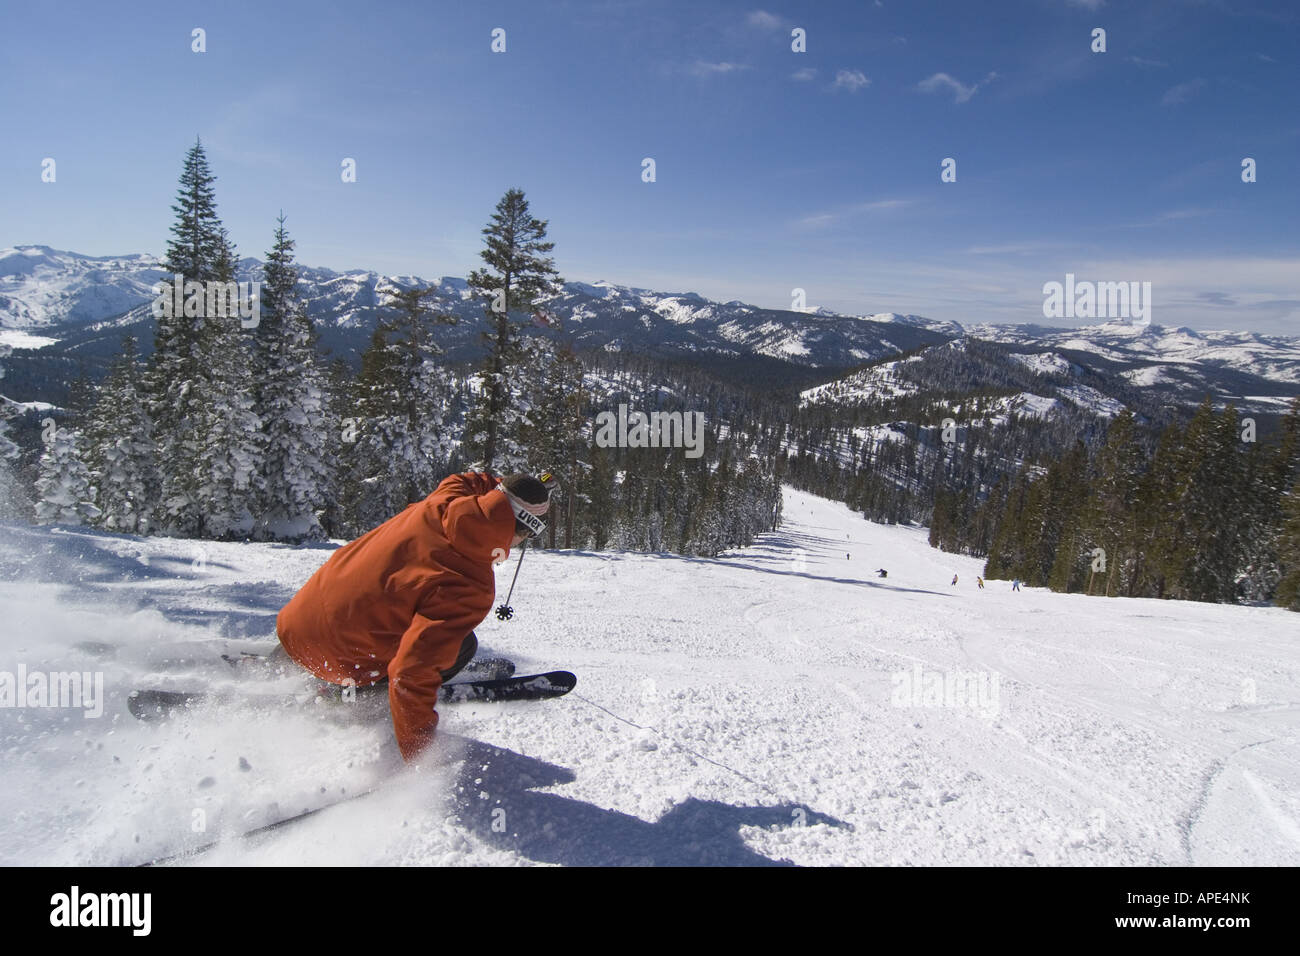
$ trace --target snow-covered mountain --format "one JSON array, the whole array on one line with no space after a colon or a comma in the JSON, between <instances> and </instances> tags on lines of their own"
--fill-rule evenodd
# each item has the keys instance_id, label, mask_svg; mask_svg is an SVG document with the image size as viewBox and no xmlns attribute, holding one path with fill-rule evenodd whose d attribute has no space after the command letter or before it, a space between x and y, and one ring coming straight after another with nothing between
<instances>
[{"instance_id":1,"label":"snow-covered mountain","mask_svg":"<svg viewBox=\"0 0 1300 956\"><path fill-rule=\"evenodd\" d=\"M1026 370L1045 376L1105 378L1099 395L1063 383L1048 393L1032 389L1026 403L1059 401L1105 409L1139 391L1155 404L1194 405L1208 392L1249 412L1280 412L1300 388L1300 338L1227 331L1200 331L1112 322L1072 329L1038 325L972 325L895 313L844 315L821 309L805 312L762 308L739 301L717 303L692 292L668 293L604 282L571 281L546 307L562 319L578 347L682 357L719 366L743 361L750 375L775 380L780 368L800 370L804 381L823 368L828 378L868 364L877 366L804 397L805 402L858 392L874 395L899 387L897 362L879 363L966 338L1004 344ZM92 257L40 245L0 249L0 342L21 350L5 387L24 400L48 399L42 381L66 383L83 364L93 376L118 349L122 333L131 332L147 350L152 330L152 285L165 275L158 259L145 254ZM440 341L452 360L472 359L481 347L482 309L461 277L430 279L359 270L346 272L300 265L301 290L324 347L336 355L354 358L364 349L377 320L385 313L385 291L419 285L434 287L428 306L460 318L459 324L439 329ZM260 278L262 262L249 256L239 262L240 281ZM1083 383L1097 391L1097 380Z\"/></svg>"},{"instance_id":2,"label":"snow-covered mountain","mask_svg":"<svg viewBox=\"0 0 1300 956\"><path fill-rule=\"evenodd\" d=\"M578 347L636 351L685 352L722 356L765 356L807 366L845 368L944 340L952 334L920 317L886 314L867 316L765 309L739 302L717 303L692 292L667 293L606 283L568 282L562 295L547 303L548 311L563 318ZM61 341L67 350L98 354L129 330L147 343L153 284L165 275L158 258L144 255L94 258L37 245L0 250L0 330L21 331ZM436 289L426 302L430 308L457 316L462 322L439 333L451 358L466 358L478 352L483 309L461 277L386 276L370 271L339 272L299 264L300 290L325 346L344 356L363 350L378 318L385 313L385 291L422 285ZM261 261L245 257L238 264L239 281L260 279Z\"/></svg>"},{"instance_id":3,"label":"snow-covered mountain","mask_svg":"<svg viewBox=\"0 0 1300 956\"><path fill-rule=\"evenodd\" d=\"M1046 417L1070 407L1109 418L1126 405L1139 410L1199 403L1208 391L1220 401L1230 401L1244 414L1278 414L1300 393L1300 341L1284 339L1274 341L1248 333L1117 329L1113 326L1054 331L1041 337L1013 328L982 326L976 331L903 358L881 362L800 392L801 406L882 407L909 399L991 391L1006 393L1004 410ZM1162 352L1161 342L1169 343L1168 352Z\"/></svg>"}]
</instances>

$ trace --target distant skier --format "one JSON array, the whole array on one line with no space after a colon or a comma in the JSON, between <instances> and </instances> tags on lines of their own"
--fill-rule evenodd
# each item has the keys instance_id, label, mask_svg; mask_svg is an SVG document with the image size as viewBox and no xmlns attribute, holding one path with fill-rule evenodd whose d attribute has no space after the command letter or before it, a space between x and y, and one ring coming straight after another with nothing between
<instances>
[{"instance_id":1,"label":"distant skier","mask_svg":"<svg viewBox=\"0 0 1300 956\"><path fill-rule=\"evenodd\" d=\"M977 584L979 589L984 589L984 582L982 577L977 576Z\"/></svg>"},{"instance_id":2,"label":"distant skier","mask_svg":"<svg viewBox=\"0 0 1300 956\"><path fill-rule=\"evenodd\" d=\"M887 570L882 568L877 571L879 578L887 578Z\"/></svg>"},{"instance_id":3,"label":"distant skier","mask_svg":"<svg viewBox=\"0 0 1300 956\"><path fill-rule=\"evenodd\" d=\"M1020 591L1020 580L1017 578L1012 581L1012 591Z\"/></svg>"},{"instance_id":4,"label":"distant skier","mask_svg":"<svg viewBox=\"0 0 1300 956\"><path fill-rule=\"evenodd\" d=\"M851 555L848 553L846 553L846 560L851 560Z\"/></svg>"},{"instance_id":5,"label":"distant skier","mask_svg":"<svg viewBox=\"0 0 1300 956\"><path fill-rule=\"evenodd\" d=\"M956 586L958 582L958 575L954 574L951 582L951 586Z\"/></svg>"},{"instance_id":6,"label":"distant skier","mask_svg":"<svg viewBox=\"0 0 1300 956\"><path fill-rule=\"evenodd\" d=\"M468 664L478 649L474 631L491 609L495 596L494 561L504 561L510 550L544 530L553 478L517 474L501 479L482 473L450 475L427 497L334 553L277 615L277 630L283 653L326 683L364 688L386 682L396 739L404 759L411 760L430 742L439 719L435 709L441 685Z\"/></svg>"}]
</instances>

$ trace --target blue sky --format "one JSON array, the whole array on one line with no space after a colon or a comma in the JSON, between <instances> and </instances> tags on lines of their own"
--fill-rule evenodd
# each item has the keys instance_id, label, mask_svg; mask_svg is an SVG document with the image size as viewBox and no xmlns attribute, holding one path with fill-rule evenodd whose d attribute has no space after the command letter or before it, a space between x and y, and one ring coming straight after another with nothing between
<instances>
[{"instance_id":1,"label":"blue sky","mask_svg":"<svg viewBox=\"0 0 1300 956\"><path fill-rule=\"evenodd\" d=\"M0 48L0 246L36 243L95 255L164 251L184 151L201 135L216 176L219 211L243 255L264 255L281 208L305 264L426 276L464 275L479 264L480 232L507 188L523 188L536 216L548 220L561 275L789 308L792 288L806 289L807 304L856 313L899 311L964 322L1042 322L1043 284L1073 273L1080 279L1152 281L1155 323L1300 334L1300 3L1280 2L1041 0L815 3L537 0L517 3L134 3L24 3L8 5ZM57 160L57 183L39 181L44 157ZM341 182L342 158L357 160L357 183ZM1257 160L1257 183L1241 182L1242 158ZM941 161L956 159L957 182L940 182ZM207 53L191 52L193 28L206 30ZM791 51L793 28L805 29L807 53ZM655 159L657 182L641 182L643 158ZM489 49L496 27L506 30L506 52ZM1096 27L1106 30L1106 53L1091 52Z\"/></svg>"}]
</instances>

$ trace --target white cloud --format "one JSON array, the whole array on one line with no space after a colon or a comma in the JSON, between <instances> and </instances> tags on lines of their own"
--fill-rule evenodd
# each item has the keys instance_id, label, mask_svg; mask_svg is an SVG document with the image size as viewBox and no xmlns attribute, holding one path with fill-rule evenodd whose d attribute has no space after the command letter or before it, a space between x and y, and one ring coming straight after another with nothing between
<instances>
[{"instance_id":1,"label":"white cloud","mask_svg":"<svg viewBox=\"0 0 1300 956\"><path fill-rule=\"evenodd\" d=\"M1128 56L1125 60L1141 67L1152 67L1163 68L1168 66L1168 63L1162 61L1135 56Z\"/></svg>"},{"instance_id":2,"label":"white cloud","mask_svg":"<svg viewBox=\"0 0 1300 956\"><path fill-rule=\"evenodd\" d=\"M800 81L809 81L815 78L817 71L813 68L803 68L792 74L792 79Z\"/></svg>"},{"instance_id":3,"label":"white cloud","mask_svg":"<svg viewBox=\"0 0 1300 956\"><path fill-rule=\"evenodd\" d=\"M1072 5L1081 7L1090 11L1096 11L1105 4L1105 0L1067 0Z\"/></svg>"},{"instance_id":4,"label":"white cloud","mask_svg":"<svg viewBox=\"0 0 1300 956\"><path fill-rule=\"evenodd\" d=\"M1123 224L1125 228L1143 228L1161 225L1169 222L1183 220L1211 214L1212 210L1196 208L1185 208L1170 210L1162 213L1152 220Z\"/></svg>"},{"instance_id":5,"label":"white cloud","mask_svg":"<svg viewBox=\"0 0 1300 956\"><path fill-rule=\"evenodd\" d=\"M856 214L896 208L912 205L913 200L897 198L891 198L863 203L852 204L839 209L811 215L798 220L796 225L803 228L818 228Z\"/></svg>"},{"instance_id":6,"label":"white cloud","mask_svg":"<svg viewBox=\"0 0 1300 956\"><path fill-rule=\"evenodd\" d=\"M777 30L783 28L783 23L780 18L764 10L757 10L750 13L747 18L747 21L750 26L767 30Z\"/></svg>"},{"instance_id":7,"label":"white cloud","mask_svg":"<svg viewBox=\"0 0 1300 956\"><path fill-rule=\"evenodd\" d=\"M1030 241L1015 242L990 245L978 245L967 248L965 252L972 255L1025 255L1056 251L1068 247L1068 243L1056 240L1028 240Z\"/></svg>"},{"instance_id":8,"label":"white cloud","mask_svg":"<svg viewBox=\"0 0 1300 956\"><path fill-rule=\"evenodd\" d=\"M689 67L688 71L694 75L704 77L730 73L749 68L743 64L728 62L713 63L704 61L697 61Z\"/></svg>"},{"instance_id":9,"label":"white cloud","mask_svg":"<svg viewBox=\"0 0 1300 956\"><path fill-rule=\"evenodd\" d=\"M1166 106L1178 105L1187 101L1206 85L1204 79L1198 79L1184 83L1178 84L1166 91L1161 100L1161 105Z\"/></svg>"},{"instance_id":10,"label":"white cloud","mask_svg":"<svg viewBox=\"0 0 1300 956\"><path fill-rule=\"evenodd\" d=\"M847 89L854 92L871 84L871 80L858 70L841 70L837 72L832 89Z\"/></svg>"},{"instance_id":11,"label":"white cloud","mask_svg":"<svg viewBox=\"0 0 1300 956\"><path fill-rule=\"evenodd\" d=\"M916 86L919 91L930 93L951 90L954 95L954 102L958 104L968 102L982 86L997 78L997 72L990 72L981 83L968 86L946 73L941 72L934 74L921 82Z\"/></svg>"}]
</instances>

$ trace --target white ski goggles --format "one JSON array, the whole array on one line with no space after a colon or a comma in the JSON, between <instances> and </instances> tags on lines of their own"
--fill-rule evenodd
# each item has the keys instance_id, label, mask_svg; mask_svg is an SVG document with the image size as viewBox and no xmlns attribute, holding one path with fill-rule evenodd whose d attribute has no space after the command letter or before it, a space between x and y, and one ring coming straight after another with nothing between
<instances>
[{"instance_id":1,"label":"white ski goggles","mask_svg":"<svg viewBox=\"0 0 1300 956\"><path fill-rule=\"evenodd\" d=\"M513 496L502 484L501 489L511 506L513 513L517 520L530 530L530 537L538 537L545 531L546 523L541 517L549 507L549 501L539 505L531 504Z\"/></svg>"}]
</instances>

